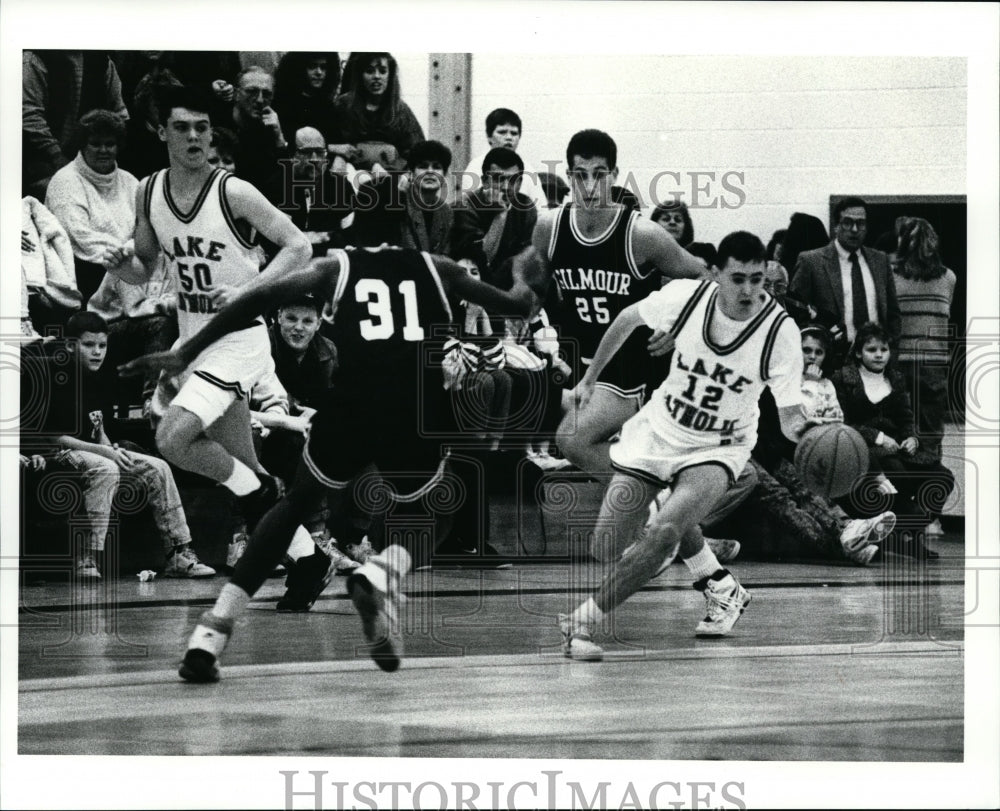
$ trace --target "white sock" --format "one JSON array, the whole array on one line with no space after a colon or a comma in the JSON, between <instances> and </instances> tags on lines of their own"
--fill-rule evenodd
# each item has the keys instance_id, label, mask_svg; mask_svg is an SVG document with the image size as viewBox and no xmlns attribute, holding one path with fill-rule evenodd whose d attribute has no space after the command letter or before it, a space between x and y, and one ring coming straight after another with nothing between
<instances>
[{"instance_id":1,"label":"white sock","mask_svg":"<svg viewBox=\"0 0 1000 811\"><path fill-rule=\"evenodd\" d=\"M311 536L304 527L299 526L296 530L287 552L289 557L294 560L311 555L315 552L316 546Z\"/></svg>"},{"instance_id":2,"label":"white sock","mask_svg":"<svg viewBox=\"0 0 1000 811\"><path fill-rule=\"evenodd\" d=\"M695 555L683 560L696 580L708 577L723 568L709 546L705 543L700 551Z\"/></svg>"},{"instance_id":3,"label":"white sock","mask_svg":"<svg viewBox=\"0 0 1000 811\"><path fill-rule=\"evenodd\" d=\"M214 606L210 612L219 618L234 620L244 612L250 600L250 596L241 588L230 582L225 584Z\"/></svg>"},{"instance_id":4,"label":"white sock","mask_svg":"<svg viewBox=\"0 0 1000 811\"><path fill-rule=\"evenodd\" d=\"M354 575L363 575L377 589L383 592L388 591L388 571L393 571L400 579L409 572L411 565L411 558L407 550L400 546L393 545L388 547L380 553L371 557L365 564L354 571Z\"/></svg>"},{"instance_id":5,"label":"white sock","mask_svg":"<svg viewBox=\"0 0 1000 811\"><path fill-rule=\"evenodd\" d=\"M234 468L232 474L221 484L238 496L245 496L255 491L261 486L261 482L254 471L246 465L234 458Z\"/></svg>"},{"instance_id":6,"label":"white sock","mask_svg":"<svg viewBox=\"0 0 1000 811\"><path fill-rule=\"evenodd\" d=\"M577 607L570 617L574 624L585 625L594 625L600 623L603 619L604 613L596 604L592 597Z\"/></svg>"}]
</instances>

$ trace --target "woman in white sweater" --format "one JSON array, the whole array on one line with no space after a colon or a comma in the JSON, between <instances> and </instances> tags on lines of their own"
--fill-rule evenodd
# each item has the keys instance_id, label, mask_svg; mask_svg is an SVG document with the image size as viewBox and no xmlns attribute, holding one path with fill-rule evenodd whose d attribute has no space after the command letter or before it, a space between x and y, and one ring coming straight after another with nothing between
<instances>
[{"instance_id":1,"label":"woman in white sweater","mask_svg":"<svg viewBox=\"0 0 1000 811\"><path fill-rule=\"evenodd\" d=\"M101 259L108 249L132 253L135 216L135 197L138 181L132 174L118 168L116 158L125 136L125 123L118 115L106 110L92 110L80 119L75 139L79 151L74 160L56 172L49 184L45 204L61 223L69 235L75 257L77 282L85 303L96 290L106 273Z\"/></svg>"}]
</instances>

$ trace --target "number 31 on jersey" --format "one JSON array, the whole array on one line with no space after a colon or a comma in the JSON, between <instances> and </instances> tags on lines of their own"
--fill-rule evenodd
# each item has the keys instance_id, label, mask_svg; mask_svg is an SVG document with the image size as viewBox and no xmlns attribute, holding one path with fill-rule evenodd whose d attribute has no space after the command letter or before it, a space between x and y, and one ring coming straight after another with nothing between
<instances>
[{"instance_id":1,"label":"number 31 on jersey","mask_svg":"<svg viewBox=\"0 0 1000 811\"><path fill-rule=\"evenodd\" d=\"M355 299L360 304L367 304L369 318L359 322L362 337L367 341L387 340L396 333L396 318L392 306L392 292L388 284L382 280L366 278L359 281L355 287ZM403 301L402 338L406 341L419 341L424 339L426 333L420 324L417 303L416 281L409 279L399 282L398 289Z\"/></svg>"}]
</instances>

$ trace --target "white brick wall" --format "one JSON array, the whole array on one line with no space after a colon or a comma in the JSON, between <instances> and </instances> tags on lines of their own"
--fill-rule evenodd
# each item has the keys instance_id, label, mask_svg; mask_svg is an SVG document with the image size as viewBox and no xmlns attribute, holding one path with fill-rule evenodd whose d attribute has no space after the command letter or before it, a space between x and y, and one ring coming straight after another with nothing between
<instances>
[{"instance_id":1,"label":"white brick wall","mask_svg":"<svg viewBox=\"0 0 1000 811\"><path fill-rule=\"evenodd\" d=\"M570 134L587 126L606 129L619 145L619 167L632 172L644 192L658 171L742 171L747 203L738 210L702 208L693 212L697 239L715 242L731 230L746 228L766 239L798 210L827 219L829 194L963 194L966 190L966 61L959 58L836 57L477 55L473 57L472 153L487 147L483 124L488 111L502 105L516 110L525 122L521 152L530 163L562 158ZM691 202L690 182L679 187L666 178L657 187L661 196L687 188L684 200ZM712 194L736 202L716 182Z\"/></svg>"}]
</instances>

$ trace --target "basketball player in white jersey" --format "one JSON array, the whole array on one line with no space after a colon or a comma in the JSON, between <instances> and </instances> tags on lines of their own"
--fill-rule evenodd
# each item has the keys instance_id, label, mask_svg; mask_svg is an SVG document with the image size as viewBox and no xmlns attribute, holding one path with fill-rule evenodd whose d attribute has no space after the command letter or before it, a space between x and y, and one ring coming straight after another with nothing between
<instances>
[{"instance_id":1,"label":"basketball player in white jersey","mask_svg":"<svg viewBox=\"0 0 1000 811\"><path fill-rule=\"evenodd\" d=\"M252 185L207 162L212 133L207 101L190 88L169 88L160 106L159 138L166 143L170 166L139 182L134 251L142 266L127 262L109 269L131 282L143 283L163 252L176 282L179 343L191 339L222 307L226 296L259 276L259 256L249 238L253 229L280 247L266 273L278 276L308 264L312 250L307 238ZM248 396L255 382L274 367L264 320L257 316L200 355L177 377L161 376L153 403L154 414L160 418L155 439L163 456L179 467L219 481L241 499L248 524L252 525L279 498L277 482L263 471L253 451Z\"/></svg>"},{"instance_id":2,"label":"basketball player in white jersey","mask_svg":"<svg viewBox=\"0 0 1000 811\"><path fill-rule=\"evenodd\" d=\"M573 342L584 366L589 364L608 325L625 309L661 288L664 279L703 278L705 265L678 245L661 227L611 200L611 189L617 177L617 147L611 136L598 130L584 130L574 134L567 147L568 176L574 202L540 214L531 245L516 261L541 261L558 285L561 304L548 315L565 342ZM568 410L558 430L557 442L562 453L582 470L606 480L612 473L609 449L612 439L667 373L664 359L650 356L648 344L653 330L637 329L603 368L587 402ZM701 536L686 538L680 552L696 581L725 570ZM738 473L739 484L709 517L708 524L720 519L754 488L755 477ZM708 615L715 613L712 593L705 591ZM603 560L601 548L592 548L592 555Z\"/></svg>"},{"instance_id":3,"label":"basketball player in white jersey","mask_svg":"<svg viewBox=\"0 0 1000 811\"><path fill-rule=\"evenodd\" d=\"M756 439L759 397L765 385L770 388L777 404L783 433L795 442L807 425L801 411L802 358L799 332L792 318L763 290L765 247L755 235L738 231L721 240L716 281L677 281L626 309L608 329L576 393L583 402L590 400L603 369L632 333L641 326L669 332L675 342L669 374L644 407L623 426L621 440L610 448L611 464L617 472L608 486L595 533L597 541L611 548L604 559L617 561L595 595L560 621L565 655L576 660L597 661L604 653L591 639L595 625L650 579L687 537L701 537L698 527L747 464ZM718 636L728 632L749 601L749 595L725 569L705 579L699 587L716 593L716 610L697 629L700 636ZM667 484L673 491L651 520L647 508ZM623 506L621 491L643 494ZM618 557L627 545L634 544L628 554Z\"/></svg>"}]
</instances>

